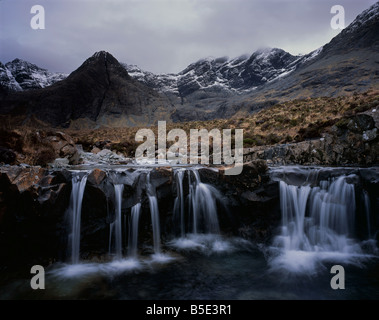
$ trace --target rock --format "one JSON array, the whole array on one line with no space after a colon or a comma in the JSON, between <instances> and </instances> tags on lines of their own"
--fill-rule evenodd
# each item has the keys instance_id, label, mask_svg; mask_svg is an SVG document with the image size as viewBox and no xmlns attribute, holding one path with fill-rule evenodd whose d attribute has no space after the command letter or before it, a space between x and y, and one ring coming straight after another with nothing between
<instances>
[{"instance_id":1,"label":"rock","mask_svg":"<svg viewBox=\"0 0 379 320\"><path fill-rule=\"evenodd\" d=\"M47 137L43 140L49 142L53 148L56 155L56 157L63 158L67 158L69 161L69 163L74 165L79 163L80 156L78 151L72 138L68 135L62 132L56 132L56 133Z\"/></svg>"},{"instance_id":2,"label":"rock","mask_svg":"<svg viewBox=\"0 0 379 320\"><path fill-rule=\"evenodd\" d=\"M364 141L371 141L376 139L377 135L377 130L378 132L377 128L375 128L371 130L364 131L362 137Z\"/></svg>"},{"instance_id":3,"label":"rock","mask_svg":"<svg viewBox=\"0 0 379 320\"><path fill-rule=\"evenodd\" d=\"M30 188L38 184L46 174L47 170L40 167L21 168L16 166L6 167L6 168L2 167L0 170L1 174L6 175L8 179L11 184L16 186L19 192L21 193Z\"/></svg>"},{"instance_id":4,"label":"rock","mask_svg":"<svg viewBox=\"0 0 379 320\"><path fill-rule=\"evenodd\" d=\"M90 174L87 179L87 183L98 186L99 185L101 184L106 177L107 176L105 172L103 170L96 168Z\"/></svg>"},{"instance_id":5,"label":"rock","mask_svg":"<svg viewBox=\"0 0 379 320\"><path fill-rule=\"evenodd\" d=\"M112 155L112 151L108 149L104 149L102 150L96 154L100 157L110 157Z\"/></svg>"},{"instance_id":6,"label":"rock","mask_svg":"<svg viewBox=\"0 0 379 320\"><path fill-rule=\"evenodd\" d=\"M16 159L16 155L12 150L2 147L0 147L0 163L2 162L6 164L12 164L14 163Z\"/></svg>"},{"instance_id":7,"label":"rock","mask_svg":"<svg viewBox=\"0 0 379 320\"><path fill-rule=\"evenodd\" d=\"M363 114L357 114L354 119L355 121L362 130L370 130L374 128L375 126L375 122L372 116L371 115Z\"/></svg>"},{"instance_id":8,"label":"rock","mask_svg":"<svg viewBox=\"0 0 379 320\"><path fill-rule=\"evenodd\" d=\"M66 158L59 158L55 159L53 164L52 165L53 167L58 168L64 168L69 166L70 161Z\"/></svg>"},{"instance_id":9,"label":"rock","mask_svg":"<svg viewBox=\"0 0 379 320\"><path fill-rule=\"evenodd\" d=\"M249 201L254 202L265 202L267 199L265 197L261 197L256 194L256 193L248 191L241 193L241 197L244 198Z\"/></svg>"},{"instance_id":10,"label":"rock","mask_svg":"<svg viewBox=\"0 0 379 320\"><path fill-rule=\"evenodd\" d=\"M90 151L94 154L97 154L102 150L96 147L92 147L94 148Z\"/></svg>"}]
</instances>

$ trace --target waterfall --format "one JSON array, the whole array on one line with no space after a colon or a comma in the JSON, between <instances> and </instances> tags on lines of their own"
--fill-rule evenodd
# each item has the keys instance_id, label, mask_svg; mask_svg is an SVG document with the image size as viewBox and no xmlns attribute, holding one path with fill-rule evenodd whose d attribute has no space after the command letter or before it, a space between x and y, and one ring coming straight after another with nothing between
<instances>
[{"instance_id":1,"label":"waterfall","mask_svg":"<svg viewBox=\"0 0 379 320\"><path fill-rule=\"evenodd\" d=\"M189 194L188 196L189 202L189 209L190 217L192 212L193 233L193 234L197 234L198 233L197 224L197 217L198 209L196 201L195 191L196 189L195 188L197 184L197 180L195 184L191 182L191 177L190 172L192 171L188 171Z\"/></svg>"},{"instance_id":2,"label":"waterfall","mask_svg":"<svg viewBox=\"0 0 379 320\"><path fill-rule=\"evenodd\" d=\"M354 237L354 218L356 207L354 185L347 183L347 179L353 176L341 176L331 181L321 181L316 187L288 185L285 181L280 181L280 202L282 217L282 222L280 234L274 238L272 249L281 252L270 262L295 270L301 268L310 269L315 268L316 260L331 260L339 258L344 259L349 259L354 256L362 255L362 249Z\"/></svg>"},{"instance_id":3,"label":"waterfall","mask_svg":"<svg viewBox=\"0 0 379 320\"><path fill-rule=\"evenodd\" d=\"M154 252L157 254L160 253L160 228L159 213L158 204L155 187L151 184L150 177L150 171L147 175L147 193L148 197L152 223L153 235Z\"/></svg>"},{"instance_id":4,"label":"waterfall","mask_svg":"<svg viewBox=\"0 0 379 320\"><path fill-rule=\"evenodd\" d=\"M217 199L221 199L221 196L218 190L212 186L201 182L199 172L195 169L189 170L194 174L195 180L190 191L192 191L191 197L192 201L192 209L193 221L194 225L193 228L193 232L195 235L198 231L199 222L203 221L204 230L208 233L215 234L219 234L220 232L218 217L217 212Z\"/></svg>"},{"instance_id":5,"label":"waterfall","mask_svg":"<svg viewBox=\"0 0 379 320\"><path fill-rule=\"evenodd\" d=\"M141 203L138 203L132 207L131 212L131 217L129 231L129 242L128 240L129 246L129 256L134 257L138 256L137 255L138 243L138 233L139 219L141 208Z\"/></svg>"},{"instance_id":6,"label":"waterfall","mask_svg":"<svg viewBox=\"0 0 379 320\"><path fill-rule=\"evenodd\" d=\"M199 171L195 168L184 170L179 168L175 174L177 186L177 195L174 206L174 217L177 219L180 215L180 224L181 236L183 237L185 233L185 197L183 187L184 172L187 172L188 180L188 194L187 198L188 208L188 216L192 225L192 233L196 235L200 230L210 234L219 234L220 232L217 210L217 200L221 200L221 195L217 189L210 185L201 182Z\"/></svg>"},{"instance_id":7,"label":"waterfall","mask_svg":"<svg viewBox=\"0 0 379 320\"><path fill-rule=\"evenodd\" d=\"M371 232L370 215L370 209L371 211L370 202L369 196L366 190L363 192L364 196L364 207L367 223L367 227L368 233L367 231L368 237L368 239L372 239Z\"/></svg>"},{"instance_id":8,"label":"waterfall","mask_svg":"<svg viewBox=\"0 0 379 320\"><path fill-rule=\"evenodd\" d=\"M71 243L71 259L73 264L79 263L80 253L80 245L81 213L83 196L87 180L87 175L83 176L82 178L78 175L74 175L72 178L72 190L71 192L69 209L71 221L71 234L69 238Z\"/></svg>"},{"instance_id":9,"label":"waterfall","mask_svg":"<svg viewBox=\"0 0 379 320\"><path fill-rule=\"evenodd\" d=\"M184 201L183 186L183 182L184 172L186 171L179 169L181 170L177 170L175 175L177 187L177 196L174 203L174 207L173 212L175 217L179 215L180 222L181 236L183 237L185 232L184 217Z\"/></svg>"},{"instance_id":10,"label":"waterfall","mask_svg":"<svg viewBox=\"0 0 379 320\"><path fill-rule=\"evenodd\" d=\"M122 184L116 184L114 185L115 195L115 205L116 217L114 222L115 234L115 250L117 260L122 258L122 214L121 210L122 200L122 194L124 189L124 185Z\"/></svg>"},{"instance_id":11,"label":"waterfall","mask_svg":"<svg viewBox=\"0 0 379 320\"><path fill-rule=\"evenodd\" d=\"M287 185L284 181L280 181L280 197L282 216L282 225L281 234L275 241L281 243L281 246L286 250L321 251L343 251L347 249L352 240L354 223L355 205L354 184L347 184L345 176L341 176L332 182L329 186L324 183L320 183L321 187L317 187L303 186L299 187L291 185Z\"/></svg>"}]
</instances>

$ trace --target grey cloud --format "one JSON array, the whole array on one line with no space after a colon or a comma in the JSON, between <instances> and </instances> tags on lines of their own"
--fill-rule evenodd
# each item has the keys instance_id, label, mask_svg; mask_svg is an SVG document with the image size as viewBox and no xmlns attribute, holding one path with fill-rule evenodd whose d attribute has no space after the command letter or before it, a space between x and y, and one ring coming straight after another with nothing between
<instances>
[{"instance_id":1,"label":"grey cloud","mask_svg":"<svg viewBox=\"0 0 379 320\"><path fill-rule=\"evenodd\" d=\"M32 30L29 25L31 17L30 10L33 2L26 0L2 0L0 4L0 61L5 62L17 57L25 59L54 71L71 72L96 51L106 50L112 53L120 61L138 65L142 68L156 73L177 72L183 69L190 63L207 56L226 56L233 57L252 52L261 47L279 47L294 54L307 53L326 43L339 32L330 29L330 8L335 4L335 0L161 0L86 0L74 1L70 0L38 1L46 10L46 30ZM338 3L344 6L346 13L346 22L350 23L356 15L373 4L375 0L339 0Z\"/></svg>"}]
</instances>

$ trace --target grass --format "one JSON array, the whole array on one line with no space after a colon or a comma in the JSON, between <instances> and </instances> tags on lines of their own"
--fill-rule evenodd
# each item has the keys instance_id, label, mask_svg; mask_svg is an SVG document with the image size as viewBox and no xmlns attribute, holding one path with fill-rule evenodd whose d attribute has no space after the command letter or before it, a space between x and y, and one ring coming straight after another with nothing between
<instances>
[{"instance_id":1,"label":"grass","mask_svg":"<svg viewBox=\"0 0 379 320\"><path fill-rule=\"evenodd\" d=\"M183 129L187 135L189 141L190 129L205 129L209 131L213 129L232 129L232 138L234 142L234 129L244 129L244 147L250 147L283 143L296 142L320 137L322 133L328 131L334 125L340 128L346 127L349 118L357 113L379 107L379 90L373 90L359 94L355 93L348 96L342 96L334 98L326 97L299 99L277 104L245 117L239 115L234 118L203 121L194 121L178 123L167 123L167 133L172 129ZM136 149L140 142L135 142L135 137L138 127L113 128L104 127L96 129L58 129L70 135L77 144L82 144L84 151L91 151L94 146L98 146L119 152L132 158ZM46 162L34 158L32 150L38 141L34 141L33 134L43 125L35 119L30 123L36 125L26 130L24 125L21 130L20 125L12 124L8 118L7 121L2 121L8 132L14 129L17 134L26 136L21 140L14 136L5 134L5 141L12 141L12 149L23 146L29 150L30 158L24 161L29 160L33 163L38 162ZM45 159L50 157L48 150L40 156ZM157 138L157 126L150 127ZM39 129L40 134L44 131ZM168 141L167 145L172 144Z\"/></svg>"},{"instance_id":2,"label":"grass","mask_svg":"<svg viewBox=\"0 0 379 320\"><path fill-rule=\"evenodd\" d=\"M249 147L301 141L318 137L334 125L340 126L347 123L347 119L357 113L369 110L379 105L379 91L372 90L362 94L354 94L333 98L328 97L312 98L300 100L294 100L272 106L243 118L239 116L235 118L204 121L194 121L179 123L167 123L167 132L174 128L183 129L189 138L190 129L200 129L204 128L209 131L215 128L220 130L225 129L232 129L232 138L234 129L244 129L244 147ZM114 145L109 147L130 156L138 144L134 140L135 134L139 128L101 128L94 130L66 130L74 139L77 143L81 143L88 152L96 142L108 140ZM150 127L157 137L157 126Z\"/></svg>"}]
</instances>

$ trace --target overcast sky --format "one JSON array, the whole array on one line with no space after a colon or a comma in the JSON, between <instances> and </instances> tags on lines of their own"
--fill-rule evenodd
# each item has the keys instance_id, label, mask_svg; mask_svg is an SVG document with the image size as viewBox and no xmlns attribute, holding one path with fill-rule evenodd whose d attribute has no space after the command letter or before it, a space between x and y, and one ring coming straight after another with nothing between
<instances>
[{"instance_id":1,"label":"overcast sky","mask_svg":"<svg viewBox=\"0 0 379 320\"><path fill-rule=\"evenodd\" d=\"M376 2L375 0L74 0L0 0L0 61L4 63L12 60L17 57L31 62L50 70L70 73L81 65L83 61L97 51L105 50L113 54L119 61L137 65L145 70L157 73L176 73L182 70L189 64L201 58L227 56L232 58L245 54L250 54L262 47L276 47L281 48L293 54L308 53L329 42L341 30L333 30L329 24L333 16L330 12L332 6L337 4L344 6L347 26L356 16ZM38 4L45 8L45 30L33 30L29 24L34 15L30 13L31 7Z\"/></svg>"}]
</instances>

